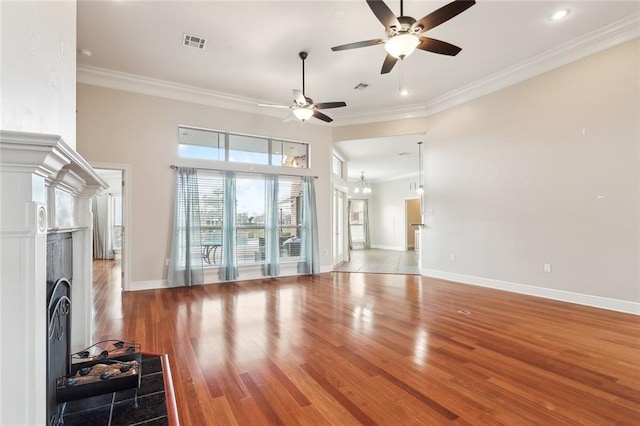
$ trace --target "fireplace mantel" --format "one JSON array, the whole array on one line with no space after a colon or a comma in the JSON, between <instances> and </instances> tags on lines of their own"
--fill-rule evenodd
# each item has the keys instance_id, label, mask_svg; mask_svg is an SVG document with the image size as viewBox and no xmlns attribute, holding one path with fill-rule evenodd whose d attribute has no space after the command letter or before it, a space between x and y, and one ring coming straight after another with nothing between
<instances>
[{"instance_id":1,"label":"fireplace mantel","mask_svg":"<svg viewBox=\"0 0 640 426\"><path fill-rule=\"evenodd\" d=\"M91 340L92 278L92 226L91 197L107 185L83 158L56 135L9 131L0 131L0 335L2 346L0 353L0 367L2 374L0 385L0 424L46 424L46 301L47 297L46 276L46 238L48 233L73 232L73 262L71 351L89 346Z\"/></svg>"}]
</instances>

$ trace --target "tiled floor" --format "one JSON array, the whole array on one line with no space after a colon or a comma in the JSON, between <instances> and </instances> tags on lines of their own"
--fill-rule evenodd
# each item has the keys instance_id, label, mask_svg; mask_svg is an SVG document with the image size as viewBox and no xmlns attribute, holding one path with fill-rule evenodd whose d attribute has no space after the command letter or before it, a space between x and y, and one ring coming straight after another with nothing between
<instances>
[{"instance_id":1,"label":"tiled floor","mask_svg":"<svg viewBox=\"0 0 640 426\"><path fill-rule=\"evenodd\" d=\"M333 271L346 272L388 273L397 274L419 274L419 270L417 264L417 254L412 251L403 251L376 249L351 250L351 261L343 263Z\"/></svg>"},{"instance_id":2,"label":"tiled floor","mask_svg":"<svg viewBox=\"0 0 640 426\"><path fill-rule=\"evenodd\" d=\"M135 389L130 389L74 401L67 403L64 418L64 426L80 425L85 426L123 426L127 425L146 426L159 426L168 424L164 387L162 365L159 357L143 355L142 360L142 370L141 383L137 397L138 406L135 408Z\"/></svg>"}]
</instances>

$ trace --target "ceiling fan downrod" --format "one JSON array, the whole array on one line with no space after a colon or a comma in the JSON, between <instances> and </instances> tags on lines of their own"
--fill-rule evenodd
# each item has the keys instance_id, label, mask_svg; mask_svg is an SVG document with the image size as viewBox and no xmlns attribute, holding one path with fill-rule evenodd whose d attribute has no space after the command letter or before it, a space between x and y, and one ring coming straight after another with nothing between
<instances>
[{"instance_id":1,"label":"ceiling fan downrod","mask_svg":"<svg viewBox=\"0 0 640 426\"><path fill-rule=\"evenodd\" d=\"M305 89L305 60L308 56L307 52L301 51L303 52L299 52L299 57L301 58L302 62L302 93L306 98Z\"/></svg>"}]
</instances>

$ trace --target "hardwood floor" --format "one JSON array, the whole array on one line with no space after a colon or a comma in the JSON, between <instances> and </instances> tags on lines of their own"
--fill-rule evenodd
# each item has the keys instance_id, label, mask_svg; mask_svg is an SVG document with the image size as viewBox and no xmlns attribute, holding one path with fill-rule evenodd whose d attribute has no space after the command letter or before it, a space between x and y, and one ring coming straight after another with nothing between
<instances>
[{"instance_id":1,"label":"hardwood floor","mask_svg":"<svg viewBox=\"0 0 640 426\"><path fill-rule=\"evenodd\" d=\"M95 262L95 339L118 338L140 342L144 351L169 354L181 425L326 424L435 425L452 423L464 425L504 424L509 425L547 424L560 425L640 424L640 317L412 275L371 275L355 273L338 273L121 294L110 281L120 273L114 262Z\"/></svg>"}]
</instances>

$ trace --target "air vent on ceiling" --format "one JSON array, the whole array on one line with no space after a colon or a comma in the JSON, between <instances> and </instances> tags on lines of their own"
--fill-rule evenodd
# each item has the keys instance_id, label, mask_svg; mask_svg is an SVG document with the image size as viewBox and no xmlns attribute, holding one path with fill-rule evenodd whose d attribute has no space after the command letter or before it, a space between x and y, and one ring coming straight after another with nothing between
<instances>
[{"instance_id":1,"label":"air vent on ceiling","mask_svg":"<svg viewBox=\"0 0 640 426\"><path fill-rule=\"evenodd\" d=\"M400 152L399 151L398 156L407 156L411 154L408 152L406 152L402 151L404 152Z\"/></svg>"},{"instance_id":2,"label":"air vent on ceiling","mask_svg":"<svg viewBox=\"0 0 640 426\"><path fill-rule=\"evenodd\" d=\"M185 33L183 36L183 45L193 47L200 49L204 49L206 41L204 38L191 35Z\"/></svg>"},{"instance_id":3,"label":"air vent on ceiling","mask_svg":"<svg viewBox=\"0 0 640 426\"><path fill-rule=\"evenodd\" d=\"M362 90L366 89L369 85L370 84L364 83L359 83L353 88L356 90Z\"/></svg>"}]
</instances>

